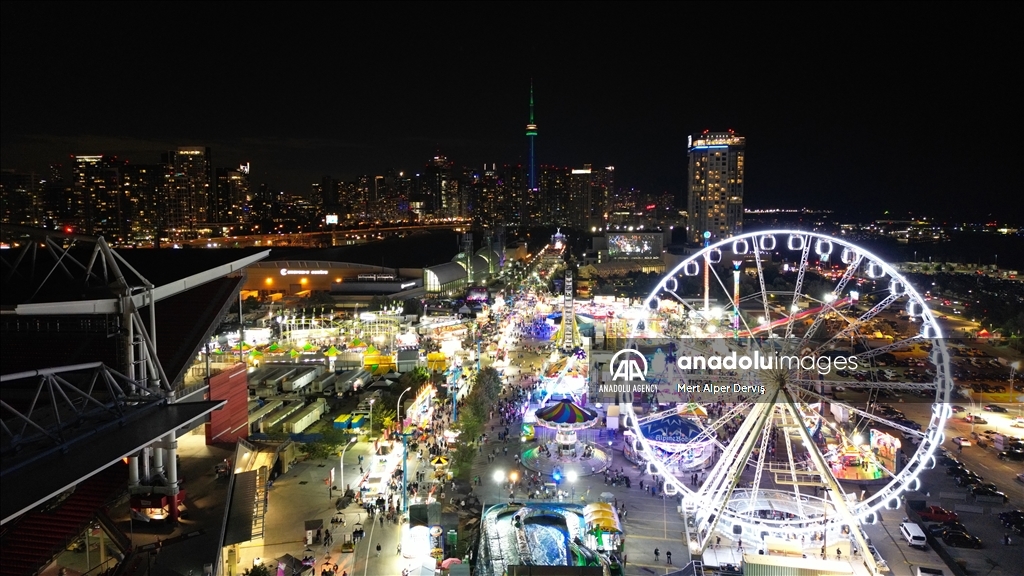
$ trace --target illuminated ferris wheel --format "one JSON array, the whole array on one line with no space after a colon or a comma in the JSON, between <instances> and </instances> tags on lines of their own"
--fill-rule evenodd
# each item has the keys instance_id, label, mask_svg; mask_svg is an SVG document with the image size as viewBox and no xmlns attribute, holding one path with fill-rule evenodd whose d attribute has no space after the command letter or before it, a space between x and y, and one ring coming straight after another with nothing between
<instances>
[{"instance_id":1,"label":"illuminated ferris wheel","mask_svg":"<svg viewBox=\"0 0 1024 576\"><path fill-rule=\"evenodd\" d=\"M920 488L919 472L935 465L953 389L948 354L934 317L920 294L890 265L868 251L842 239L811 232L786 230L744 234L706 246L669 271L632 317L630 346L663 368L653 399L637 393L628 420L630 448L664 484L666 494L681 494L691 550L702 553L719 533L763 541L765 537L843 539L867 551L860 524L876 522L879 509L900 507L902 493ZM691 430L669 446L651 434L652 425L667 415L686 417ZM918 421L927 413L928 423L922 427L886 402L916 404Z\"/></svg>"}]
</instances>

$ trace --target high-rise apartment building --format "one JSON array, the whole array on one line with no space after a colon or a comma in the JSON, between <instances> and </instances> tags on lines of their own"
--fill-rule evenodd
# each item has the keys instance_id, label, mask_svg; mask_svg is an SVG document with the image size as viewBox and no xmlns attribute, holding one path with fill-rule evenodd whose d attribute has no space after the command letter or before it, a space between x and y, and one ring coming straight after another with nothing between
<instances>
[{"instance_id":1,"label":"high-rise apartment building","mask_svg":"<svg viewBox=\"0 0 1024 576\"><path fill-rule=\"evenodd\" d=\"M426 164L422 176L423 193L428 204L428 209L436 217L448 217L461 216L461 196L460 184L454 167L454 163L443 156L438 155Z\"/></svg>"},{"instance_id":2,"label":"high-rise apartment building","mask_svg":"<svg viewBox=\"0 0 1024 576\"><path fill-rule=\"evenodd\" d=\"M505 222L509 219L503 207L502 196L500 188L500 181L496 163L484 164L483 170L471 172L468 177L468 187L469 197L468 212L476 225L486 227Z\"/></svg>"},{"instance_id":3,"label":"high-rise apartment building","mask_svg":"<svg viewBox=\"0 0 1024 576\"><path fill-rule=\"evenodd\" d=\"M0 223L39 226L43 224L45 217L43 190L46 182L33 173L20 173L13 170L2 170L0 174Z\"/></svg>"},{"instance_id":4,"label":"high-rise apartment building","mask_svg":"<svg viewBox=\"0 0 1024 576\"><path fill-rule=\"evenodd\" d=\"M501 221L512 226L525 226L529 224L527 220L527 199L530 195L528 190L527 171L522 165L516 164L514 165L503 165L498 171L497 176L498 180L497 185L499 196L497 206L502 215Z\"/></svg>"},{"instance_id":5,"label":"high-rise apartment building","mask_svg":"<svg viewBox=\"0 0 1024 576\"><path fill-rule=\"evenodd\" d=\"M215 221L221 223L240 223L249 221L250 192L249 183L249 176L250 164L242 164L236 169L218 168L216 182L217 212L215 216Z\"/></svg>"},{"instance_id":6,"label":"high-rise apartment building","mask_svg":"<svg viewBox=\"0 0 1024 576\"><path fill-rule=\"evenodd\" d=\"M75 226L89 235L103 236L114 243L126 237L129 229L128 223L130 210L122 189L122 172L125 162L111 156L93 155L80 155L74 157L74 196L80 217Z\"/></svg>"},{"instance_id":7,"label":"high-rise apartment building","mask_svg":"<svg viewBox=\"0 0 1024 576\"><path fill-rule=\"evenodd\" d=\"M160 225L161 209L157 193L163 182L167 167L157 164L137 164L125 163L121 170L121 185L123 192L124 205L127 209L127 240L137 244L146 245L153 240Z\"/></svg>"},{"instance_id":8,"label":"high-rise apartment building","mask_svg":"<svg viewBox=\"0 0 1024 576\"><path fill-rule=\"evenodd\" d=\"M610 166L603 168L593 168L591 164L584 164L583 168L570 170L567 203L568 218L561 224L575 227L579 229L599 228L604 226L609 199L614 187L614 167Z\"/></svg>"},{"instance_id":9,"label":"high-rise apartment building","mask_svg":"<svg viewBox=\"0 0 1024 576\"><path fill-rule=\"evenodd\" d=\"M192 237L202 224L214 221L213 215L216 214L216 200L211 192L212 177L210 149L205 147L181 147L163 154L163 162L168 168L163 194L162 208L165 212L164 225L167 232L173 236Z\"/></svg>"},{"instance_id":10,"label":"high-rise apartment building","mask_svg":"<svg viewBox=\"0 0 1024 576\"><path fill-rule=\"evenodd\" d=\"M700 242L704 231L710 232L712 239L726 238L742 232L743 218L743 197L745 173L745 138L730 131L713 133L708 131L688 137L688 155L689 159L687 188L688 196L687 204L689 219L687 230L688 241Z\"/></svg>"}]
</instances>

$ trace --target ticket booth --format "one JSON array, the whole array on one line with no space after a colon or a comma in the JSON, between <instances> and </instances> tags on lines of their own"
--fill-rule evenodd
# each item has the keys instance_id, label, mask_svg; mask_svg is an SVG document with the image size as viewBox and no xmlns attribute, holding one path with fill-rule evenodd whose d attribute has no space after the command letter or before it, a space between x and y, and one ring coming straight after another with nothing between
<instances>
[{"instance_id":1,"label":"ticket booth","mask_svg":"<svg viewBox=\"0 0 1024 576\"><path fill-rule=\"evenodd\" d=\"M323 519L305 520L305 544L308 546L314 544L318 532L323 530Z\"/></svg>"}]
</instances>

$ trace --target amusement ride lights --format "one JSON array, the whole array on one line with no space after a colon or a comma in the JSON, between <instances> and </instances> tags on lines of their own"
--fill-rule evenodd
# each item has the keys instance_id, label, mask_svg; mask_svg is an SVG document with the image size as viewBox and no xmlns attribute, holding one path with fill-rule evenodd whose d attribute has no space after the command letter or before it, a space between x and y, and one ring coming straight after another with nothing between
<instances>
[{"instance_id":1,"label":"amusement ride lights","mask_svg":"<svg viewBox=\"0 0 1024 576\"><path fill-rule=\"evenodd\" d=\"M801 298L809 298L801 292L803 275L812 248L820 260L828 260L834 245L842 247L841 259L848 269L831 294L824 298L820 314L843 313L835 305L846 285L858 272L877 282L886 276L890 277L888 295L866 313L850 319L852 327L862 325L880 312L898 306L899 300L908 299L907 313L922 318L920 335L884 347L890 349L898 344L910 346L912 340L926 338L935 340L931 356L935 369L934 386L936 395L928 425L922 433L896 425L897 430L922 437L918 449L884 487L863 501L850 503L839 497L822 506L833 506L833 514L853 517L869 524L877 520L877 510L898 501L902 492L920 487L920 470L935 466L934 452L944 440L942 429L951 412L948 403L952 388L948 353L940 340L942 335L933 315L918 292L891 266L870 252L843 240L805 231L780 230L745 234L707 246L682 262L669 272L644 302L642 308L632 321L634 339L641 340L651 325L658 296L667 292L690 308L675 292L676 275L695 276L701 272L699 264L711 260L707 253L717 251L716 259L720 259L722 250L731 243L734 249L753 246L765 308L761 325L771 326L771 314L764 286L759 252L775 251L775 237L789 236L788 249L801 252L793 305ZM799 395L821 401L827 398L801 387L815 385L817 381L801 380L797 373L780 373L771 393L774 402L759 410L755 401L746 422L746 456L734 449L730 458L722 457L708 475L708 483L715 477L721 483L716 492L692 490L671 474L663 474L667 494L682 493L685 507L700 511L705 519L712 515L731 524L738 524L755 534L768 528L798 534L818 531L826 527L823 519L803 518L793 521L756 518L730 510L730 497L737 486L729 486L723 473L733 460L742 459L736 474L745 468L754 443L762 436L763 428L773 422L775 405L801 422ZM796 425L815 464L808 472L820 474L827 486L838 485L803 425ZM644 451L650 473L657 473L665 467L639 428L639 418L634 414L626 419ZM792 341L788 338L777 342L784 346L796 343L798 352L810 344L810 334L801 339L793 335ZM854 333L848 326L828 340L819 349ZM860 410L853 410L857 415L885 423L885 419ZM787 336L792 334L795 322L791 319L784 322ZM733 296L730 292L718 277L723 294ZM857 302L857 296L841 299L841 303ZM857 382L844 382L844 386L861 387ZM700 546L705 547L710 536L710 530ZM922 385L906 384L905 388L922 388ZM756 332L746 325L746 333L751 336ZM765 462L754 459L754 463L760 468ZM810 330L816 328L821 319L816 319ZM758 341L750 337L750 347ZM737 433L735 442L745 437Z\"/></svg>"}]
</instances>

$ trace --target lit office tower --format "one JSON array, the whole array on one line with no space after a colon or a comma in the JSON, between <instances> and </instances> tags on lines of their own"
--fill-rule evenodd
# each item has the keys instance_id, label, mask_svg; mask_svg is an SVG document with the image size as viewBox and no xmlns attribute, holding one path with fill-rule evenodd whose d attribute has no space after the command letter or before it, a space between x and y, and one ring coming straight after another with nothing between
<instances>
[{"instance_id":1,"label":"lit office tower","mask_svg":"<svg viewBox=\"0 0 1024 576\"><path fill-rule=\"evenodd\" d=\"M688 148L689 164L687 189L688 197L689 224L687 229L689 241L700 242L702 234L706 231L711 233L712 239L725 238L742 232L744 176L745 138L729 132L711 133L705 130L702 134L689 136Z\"/></svg>"},{"instance_id":2,"label":"lit office tower","mask_svg":"<svg viewBox=\"0 0 1024 576\"><path fill-rule=\"evenodd\" d=\"M215 220L215 200L211 192L211 182L212 178L210 149L205 147L181 147L163 154L163 162L168 168L165 185L164 227L173 235L192 236L200 225Z\"/></svg>"}]
</instances>

